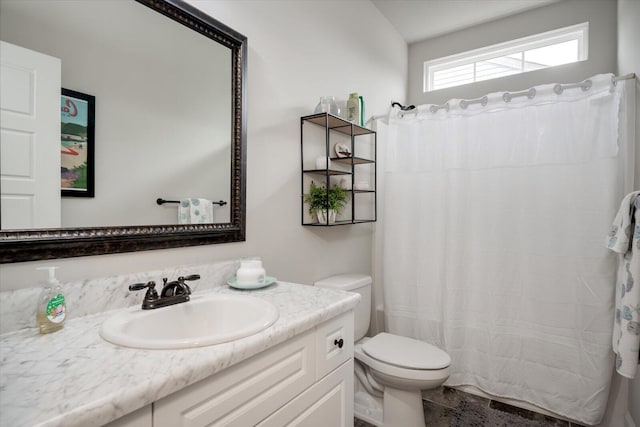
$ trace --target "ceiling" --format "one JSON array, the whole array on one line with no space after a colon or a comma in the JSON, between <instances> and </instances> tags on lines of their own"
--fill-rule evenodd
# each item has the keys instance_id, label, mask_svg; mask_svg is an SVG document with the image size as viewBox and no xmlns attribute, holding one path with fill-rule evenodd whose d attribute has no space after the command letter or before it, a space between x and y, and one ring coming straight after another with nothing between
<instances>
[{"instance_id":1,"label":"ceiling","mask_svg":"<svg viewBox=\"0 0 640 427\"><path fill-rule=\"evenodd\" d=\"M371 0L375 6L391 23L399 32L408 43L412 43L473 26L553 3L561 0Z\"/></svg>"}]
</instances>

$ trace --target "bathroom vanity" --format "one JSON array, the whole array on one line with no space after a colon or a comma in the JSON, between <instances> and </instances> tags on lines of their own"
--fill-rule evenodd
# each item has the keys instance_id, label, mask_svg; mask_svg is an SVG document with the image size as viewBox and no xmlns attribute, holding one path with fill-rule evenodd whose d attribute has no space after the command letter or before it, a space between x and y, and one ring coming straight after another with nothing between
<instances>
[{"instance_id":1,"label":"bathroom vanity","mask_svg":"<svg viewBox=\"0 0 640 427\"><path fill-rule=\"evenodd\" d=\"M355 294L290 283L279 282L267 288L243 292L223 286L206 292L259 297L273 303L279 309L279 318L273 325L259 333L231 342L204 347L170 350L147 350L117 346L101 339L98 332L105 320L116 314L116 310L69 320L64 329L54 334L40 335L35 327L2 334L0 344L1 367L0 376L0 425L23 426L63 426L157 427L183 425L238 425L281 426L293 421L309 425L352 425L353 419L353 309L360 297Z\"/></svg>"}]
</instances>

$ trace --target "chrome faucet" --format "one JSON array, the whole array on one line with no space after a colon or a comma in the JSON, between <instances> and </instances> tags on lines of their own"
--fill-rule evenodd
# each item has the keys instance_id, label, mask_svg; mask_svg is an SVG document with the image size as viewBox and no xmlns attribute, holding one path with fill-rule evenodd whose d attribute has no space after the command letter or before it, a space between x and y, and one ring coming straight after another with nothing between
<instances>
[{"instance_id":1,"label":"chrome faucet","mask_svg":"<svg viewBox=\"0 0 640 427\"><path fill-rule=\"evenodd\" d=\"M181 276L175 281L168 282L168 278L163 278L163 287L160 294L154 289L156 284L153 280L146 283L137 283L129 286L129 291L135 291L147 289L141 308L144 310L160 308L180 303L186 302L190 300L191 288L184 282L201 279L199 274L193 274L185 277Z\"/></svg>"}]
</instances>

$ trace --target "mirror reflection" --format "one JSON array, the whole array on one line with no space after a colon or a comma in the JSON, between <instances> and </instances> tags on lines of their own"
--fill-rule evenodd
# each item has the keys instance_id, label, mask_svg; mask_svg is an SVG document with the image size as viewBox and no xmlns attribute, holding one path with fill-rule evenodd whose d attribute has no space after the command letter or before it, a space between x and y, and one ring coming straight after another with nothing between
<instances>
[{"instance_id":1,"label":"mirror reflection","mask_svg":"<svg viewBox=\"0 0 640 427\"><path fill-rule=\"evenodd\" d=\"M230 222L232 117L231 50L134 1L103 2L4 0L0 3L0 40L61 59L61 88L95 96L95 197L60 197L60 228L178 224L179 205L174 203L156 204L158 198L177 201L191 198L207 201L226 201L225 205L211 204L211 223ZM1 229L38 228L37 223L30 226L5 224L3 215ZM192 216L187 206L181 213ZM55 204L42 209L56 209Z\"/></svg>"}]
</instances>

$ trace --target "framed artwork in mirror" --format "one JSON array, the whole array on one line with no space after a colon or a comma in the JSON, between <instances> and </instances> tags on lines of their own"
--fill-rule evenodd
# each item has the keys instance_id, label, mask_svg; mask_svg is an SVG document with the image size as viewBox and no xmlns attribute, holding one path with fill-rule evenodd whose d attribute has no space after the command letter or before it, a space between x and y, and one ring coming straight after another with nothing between
<instances>
[{"instance_id":1,"label":"framed artwork in mirror","mask_svg":"<svg viewBox=\"0 0 640 427\"><path fill-rule=\"evenodd\" d=\"M61 195L76 197L95 197L94 171L95 163L95 96L62 88L61 101Z\"/></svg>"}]
</instances>

